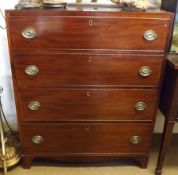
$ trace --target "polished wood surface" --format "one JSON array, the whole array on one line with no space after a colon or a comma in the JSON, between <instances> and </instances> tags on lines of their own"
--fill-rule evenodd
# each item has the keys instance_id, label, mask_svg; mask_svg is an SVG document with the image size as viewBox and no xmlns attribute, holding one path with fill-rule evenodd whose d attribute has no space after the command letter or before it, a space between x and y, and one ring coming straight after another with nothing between
<instances>
[{"instance_id":1,"label":"polished wood surface","mask_svg":"<svg viewBox=\"0 0 178 175\"><path fill-rule=\"evenodd\" d=\"M20 121L87 121L85 120L94 121L100 121L104 120L108 121L119 120L145 120L152 121L156 107L157 91L152 89L145 90L143 89L71 89L63 89L59 90L43 91L45 90L22 91L19 93L20 117ZM38 111L33 111L28 108L28 106L31 101L36 101L40 102L41 106ZM144 102L147 106L144 111L137 111L134 106L139 102Z\"/></svg>"},{"instance_id":2,"label":"polished wood surface","mask_svg":"<svg viewBox=\"0 0 178 175\"><path fill-rule=\"evenodd\" d=\"M36 124L22 124L22 133L23 143L24 147L23 148L27 155L36 155L45 154L47 149L49 154L70 155L75 154L80 155L84 155L91 154L96 155L105 154L109 156L122 154L123 153L143 153L148 152L149 146L151 139L151 135L152 126L149 124L140 124L124 123L126 124L118 123L109 123L111 124L103 123L93 123L95 124L87 123L79 123L49 124L40 123ZM34 144L32 141L33 136L38 135L44 137L44 142L40 144ZM140 136L142 140L139 144L131 144L130 139L134 136Z\"/></svg>"},{"instance_id":3,"label":"polished wood surface","mask_svg":"<svg viewBox=\"0 0 178 175\"><path fill-rule=\"evenodd\" d=\"M8 32L8 36L14 87L23 156L23 162L24 168L30 168L31 162L34 158L49 158L77 162L79 159L82 162L89 162L104 161L118 157L129 157L134 159L139 162L141 168L146 168L148 161L152 135L155 120L165 63L165 56L168 49L171 33L173 18L173 13L157 10L149 10L145 12L124 12L117 8L98 8L78 7L79 6L65 9L56 9L10 10L6 11L6 17ZM32 28L36 30L36 36L32 39L25 39L22 35L23 29ZM39 71L36 75L30 76L25 73L25 68L30 65L36 65ZM157 34L157 38L151 41L144 39L144 32L151 30ZM139 72L141 68L146 66L151 69L151 75L145 77L141 76ZM40 135L45 138L42 144L37 145L32 142L32 137L36 135ZM134 106L138 102L145 102L146 106L145 111L137 111ZM33 101L38 101L41 106L36 110L29 110L29 103ZM130 143L130 137L136 136L136 142L139 137L142 142L134 145ZM148 70L143 70L143 73L148 73Z\"/></svg>"},{"instance_id":4,"label":"polished wood surface","mask_svg":"<svg viewBox=\"0 0 178 175\"><path fill-rule=\"evenodd\" d=\"M111 55L101 54L84 54L69 53L67 54L15 54L14 60L15 74L18 78L17 81L17 85L21 87L30 86L34 87L45 86L64 86L68 85L73 86L77 85L84 86L96 86L135 86L148 87L146 86L158 87L159 85L161 72L163 64L163 57L158 55L153 56L133 54L134 55L128 54L115 54ZM39 73L35 76L30 76L25 73L25 70L28 65L34 65L38 67ZM151 67L152 72L151 76L144 77L139 74L140 69L145 66Z\"/></svg>"},{"instance_id":5,"label":"polished wood surface","mask_svg":"<svg viewBox=\"0 0 178 175\"><path fill-rule=\"evenodd\" d=\"M130 17L130 13L126 13L125 16L121 17L121 18L117 15L106 17L97 15L97 18L92 15L88 17L77 16L73 17L68 15L67 17L63 16L53 17L40 17L40 19L35 17L28 17L24 18L18 17L14 17L12 21L10 21L10 25L15 26L11 30L13 48L16 50L22 50L45 49L111 49L134 50L153 50L164 51L166 42L169 24L169 20L165 19L149 19L149 17L146 19L141 19L139 16L134 18L134 20ZM37 36L31 40L23 38L21 32L30 26L36 30ZM144 39L144 33L149 30L151 25L151 29L157 33L158 37L155 41L148 41Z\"/></svg>"},{"instance_id":6,"label":"polished wood surface","mask_svg":"<svg viewBox=\"0 0 178 175\"><path fill-rule=\"evenodd\" d=\"M164 131L162 139L161 147L160 149L159 156L157 164L157 169L156 167L155 174L157 175L161 175L167 150L168 150L170 143L173 130L175 124L178 120L178 59L177 55L169 55L167 61L167 63L165 75L163 86L160 103L160 108L164 115L165 116Z\"/></svg>"}]
</instances>

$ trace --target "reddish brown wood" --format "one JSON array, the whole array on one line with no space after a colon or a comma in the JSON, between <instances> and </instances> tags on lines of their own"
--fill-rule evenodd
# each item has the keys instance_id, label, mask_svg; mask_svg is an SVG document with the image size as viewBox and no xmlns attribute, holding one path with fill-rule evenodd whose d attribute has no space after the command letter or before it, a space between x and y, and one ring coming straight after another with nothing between
<instances>
[{"instance_id":1,"label":"reddish brown wood","mask_svg":"<svg viewBox=\"0 0 178 175\"><path fill-rule=\"evenodd\" d=\"M140 156L134 157L134 154L126 155L128 154L123 154L114 156L102 155L95 155L88 154L87 156L77 155L69 155L65 156L61 155L56 155L54 156L50 155L46 156L42 155L38 157L34 156L37 158L38 158L38 164L41 159L46 160L48 160L47 161L49 165L49 160L51 164L56 163L54 164L62 163L62 165L69 166L75 166L73 165L80 166L85 166L89 164L90 164L90 166L95 164L97 163L98 165L98 162L100 166L104 165L105 167L106 163L109 163L114 162L116 165L116 162L119 166L122 165L124 164L122 163L134 163L136 160L136 162L140 167L141 168L146 168L142 166L146 161L147 160L148 162L148 156L147 156L143 154L138 155ZM23 157L22 161L26 161L26 158L28 162L32 163L34 157L28 156L27 157ZM29 165L24 165L25 170L26 169L30 169L31 164L27 164ZM31 159L28 159L29 157ZM60 164L59 165L60 167Z\"/></svg>"},{"instance_id":2,"label":"reddish brown wood","mask_svg":"<svg viewBox=\"0 0 178 175\"><path fill-rule=\"evenodd\" d=\"M170 55L168 58L165 76L162 92L161 97L160 104L160 108L164 115L166 119L165 118L164 131L161 146L158 160L157 165L155 172L156 175L161 175L167 150L168 150L172 134L172 132L174 125L178 119L178 65L178 57L175 55Z\"/></svg>"},{"instance_id":3,"label":"reddish brown wood","mask_svg":"<svg viewBox=\"0 0 178 175\"><path fill-rule=\"evenodd\" d=\"M112 55L100 54L95 55L91 54L74 54L70 53L68 54L16 54L14 59L15 73L18 78L17 80L18 86L31 86L35 87L44 86L59 86L68 85L72 86L77 85L87 85L108 86L106 85L125 86L131 85L140 86L151 86L155 87L159 86L160 78L160 74L163 62L163 57L159 56L153 56L131 55L118 55L120 54ZM26 75L25 70L28 65L35 65L39 68L39 73L35 76ZM152 69L153 73L148 77L143 77L139 74L139 70L144 66L148 66Z\"/></svg>"},{"instance_id":4,"label":"reddish brown wood","mask_svg":"<svg viewBox=\"0 0 178 175\"><path fill-rule=\"evenodd\" d=\"M144 169L147 168L148 164L148 156L146 155L144 156L139 156L134 159L139 163L140 167Z\"/></svg>"},{"instance_id":5,"label":"reddish brown wood","mask_svg":"<svg viewBox=\"0 0 178 175\"><path fill-rule=\"evenodd\" d=\"M89 154L98 155L102 154L113 155L118 155L124 153L143 153L148 152L148 144L151 139L151 129L152 129L150 124L134 124L128 123L124 124L120 123L113 123L109 124L105 123L97 123L93 124L89 123L75 123L53 124L48 124L40 123L38 124L22 124L22 132L23 146L24 152L28 155L42 155L46 153L46 150L48 150L48 154L57 154L74 155L72 154L85 155ZM32 141L33 136L38 135L44 137L44 142L41 144L34 144ZM138 144L131 144L130 139L134 136L140 136L143 140Z\"/></svg>"},{"instance_id":6,"label":"reddish brown wood","mask_svg":"<svg viewBox=\"0 0 178 175\"><path fill-rule=\"evenodd\" d=\"M13 79L22 147L24 167L29 168L33 158L42 157L72 161L76 161L81 159L85 162L91 160L90 162L100 161L104 161L108 158L127 157L135 158L143 169L147 167L149 149L151 142L151 134L153 130L157 107L160 86L163 73L165 56L169 43L173 16L171 13L162 11L130 12L125 12L113 8L87 9L83 7L81 8L54 9L10 10L6 11L6 15ZM33 39L29 40L22 38L21 31L28 27L36 28L37 33L37 37ZM26 76L24 72L25 66L36 64L39 69L39 75L32 77ZM145 78L141 78L138 73L141 66L150 66L152 69L152 76ZM154 41L146 41L143 37L145 30L155 30L159 37ZM133 109L133 105L139 101L143 101L147 103L147 110L139 113ZM35 135L42 134L46 137L43 145L34 145L30 139ZM40 101L42 107L37 111L30 111L27 104L32 100ZM143 137L142 142L138 145L130 145L129 138L134 135L139 135Z\"/></svg>"},{"instance_id":7,"label":"reddish brown wood","mask_svg":"<svg viewBox=\"0 0 178 175\"><path fill-rule=\"evenodd\" d=\"M12 42L14 50L25 50L48 49L111 49L134 50L147 50L164 51L167 38L167 34L169 27L170 21L166 18L154 19L149 17L149 12L146 18L140 18L139 15L133 19L130 17L130 13L123 13L121 18L118 14L112 14L109 16L103 16L90 14L90 16L83 17L82 13L75 17L71 15L61 16L59 11L59 16L55 17L50 16L41 16L38 18L31 16L30 15L24 18L20 16L13 17L10 22L11 28ZM22 31L29 27L34 28L37 33L37 37L31 40L22 37ZM150 30L150 25L152 30L153 30L157 33L158 37L155 41L149 41L145 40L143 36L146 30ZM92 21L92 25L89 25L90 21ZM155 17L157 17L157 13L155 13Z\"/></svg>"},{"instance_id":8,"label":"reddish brown wood","mask_svg":"<svg viewBox=\"0 0 178 175\"><path fill-rule=\"evenodd\" d=\"M141 89L71 89L62 89L60 90L53 90L43 91L45 90L22 91L19 93L20 117L21 122L22 121L82 121L90 120L91 121L98 121L104 120L108 121L119 120L147 120L152 121L154 112L156 107L156 103L157 91L149 89L145 91ZM28 106L31 101L36 101L40 102L41 106L38 111L33 111L28 108ZM148 106L144 111L137 111L134 107L137 102L143 102Z\"/></svg>"},{"instance_id":9,"label":"reddish brown wood","mask_svg":"<svg viewBox=\"0 0 178 175\"><path fill-rule=\"evenodd\" d=\"M23 166L25 169L30 169L33 158L32 156L22 156L22 160Z\"/></svg>"},{"instance_id":10,"label":"reddish brown wood","mask_svg":"<svg viewBox=\"0 0 178 175\"><path fill-rule=\"evenodd\" d=\"M167 118L165 122L163 136L161 146L158 160L157 165L157 169L156 167L155 174L157 175L161 175L162 173L162 169L164 162L165 156L170 144L172 133L175 122L171 121L168 121Z\"/></svg>"}]
</instances>

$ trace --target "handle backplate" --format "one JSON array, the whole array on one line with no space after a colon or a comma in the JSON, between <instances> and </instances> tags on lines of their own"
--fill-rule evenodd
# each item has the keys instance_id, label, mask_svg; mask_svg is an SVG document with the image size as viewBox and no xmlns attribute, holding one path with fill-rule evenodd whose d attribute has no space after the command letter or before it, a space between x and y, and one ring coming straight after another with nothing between
<instances>
[{"instance_id":1,"label":"handle backplate","mask_svg":"<svg viewBox=\"0 0 178 175\"><path fill-rule=\"evenodd\" d=\"M30 65L25 68L25 73L28 75L33 76L37 75L39 71L37 66L34 65Z\"/></svg>"},{"instance_id":2,"label":"handle backplate","mask_svg":"<svg viewBox=\"0 0 178 175\"><path fill-rule=\"evenodd\" d=\"M38 135L34 136L33 135L32 142L35 144L40 144L44 142L44 138L42 136Z\"/></svg>"},{"instance_id":3,"label":"handle backplate","mask_svg":"<svg viewBox=\"0 0 178 175\"><path fill-rule=\"evenodd\" d=\"M37 35L37 34L35 30L36 29L31 28L27 28L23 30L22 33L21 33L24 38L28 39L32 39L36 37Z\"/></svg>"},{"instance_id":4,"label":"handle backplate","mask_svg":"<svg viewBox=\"0 0 178 175\"><path fill-rule=\"evenodd\" d=\"M35 101L31 101L28 106L29 109L33 111L35 111L40 110L38 109L42 106L41 105L39 102Z\"/></svg>"},{"instance_id":5,"label":"handle backplate","mask_svg":"<svg viewBox=\"0 0 178 175\"><path fill-rule=\"evenodd\" d=\"M152 69L148 66L144 66L140 68L139 72L140 76L145 77L149 77L152 73Z\"/></svg>"},{"instance_id":6,"label":"handle backplate","mask_svg":"<svg viewBox=\"0 0 178 175\"><path fill-rule=\"evenodd\" d=\"M145 31L144 35L144 39L148 41L154 41L158 36L156 32L152 30L148 30L146 31Z\"/></svg>"},{"instance_id":7,"label":"handle backplate","mask_svg":"<svg viewBox=\"0 0 178 175\"><path fill-rule=\"evenodd\" d=\"M142 138L139 136L134 136L130 138L130 143L135 145L141 143L142 142Z\"/></svg>"},{"instance_id":8,"label":"handle backplate","mask_svg":"<svg viewBox=\"0 0 178 175\"><path fill-rule=\"evenodd\" d=\"M142 102L137 102L134 107L137 111L145 111L147 107L146 103Z\"/></svg>"}]
</instances>

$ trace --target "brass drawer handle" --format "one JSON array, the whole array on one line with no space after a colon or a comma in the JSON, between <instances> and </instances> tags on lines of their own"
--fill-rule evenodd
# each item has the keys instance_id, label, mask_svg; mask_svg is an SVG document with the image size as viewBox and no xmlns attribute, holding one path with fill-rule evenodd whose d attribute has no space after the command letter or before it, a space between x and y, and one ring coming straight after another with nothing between
<instances>
[{"instance_id":1,"label":"brass drawer handle","mask_svg":"<svg viewBox=\"0 0 178 175\"><path fill-rule=\"evenodd\" d=\"M142 138L139 136L134 136L130 138L130 143L135 145L141 143L142 142Z\"/></svg>"},{"instance_id":2,"label":"brass drawer handle","mask_svg":"<svg viewBox=\"0 0 178 175\"><path fill-rule=\"evenodd\" d=\"M158 36L156 32L152 30L148 30L146 31L145 31L144 35L144 39L148 41L154 41Z\"/></svg>"},{"instance_id":3,"label":"brass drawer handle","mask_svg":"<svg viewBox=\"0 0 178 175\"><path fill-rule=\"evenodd\" d=\"M139 73L142 77L149 77L152 73L152 69L148 66L144 66L140 68Z\"/></svg>"},{"instance_id":4,"label":"brass drawer handle","mask_svg":"<svg viewBox=\"0 0 178 175\"><path fill-rule=\"evenodd\" d=\"M39 71L37 66L34 65L30 65L25 68L25 73L28 75L33 76L37 75Z\"/></svg>"},{"instance_id":5,"label":"brass drawer handle","mask_svg":"<svg viewBox=\"0 0 178 175\"><path fill-rule=\"evenodd\" d=\"M32 39L36 37L37 35L36 31L34 30L36 29L31 28L27 28L22 31L22 36L27 39Z\"/></svg>"},{"instance_id":6,"label":"brass drawer handle","mask_svg":"<svg viewBox=\"0 0 178 175\"><path fill-rule=\"evenodd\" d=\"M35 101L31 101L28 106L29 109L33 111L35 111L40 110L38 109L42 106L41 105L39 102Z\"/></svg>"},{"instance_id":7,"label":"brass drawer handle","mask_svg":"<svg viewBox=\"0 0 178 175\"><path fill-rule=\"evenodd\" d=\"M36 135L38 136L33 136L32 141L34 144L40 144L44 142L44 138L42 136Z\"/></svg>"},{"instance_id":8,"label":"brass drawer handle","mask_svg":"<svg viewBox=\"0 0 178 175\"><path fill-rule=\"evenodd\" d=\"M135 104L134 108L138 111L145 111L147 107L147 105L143 102L139 102Z\"/></svg>"}]
</instances>

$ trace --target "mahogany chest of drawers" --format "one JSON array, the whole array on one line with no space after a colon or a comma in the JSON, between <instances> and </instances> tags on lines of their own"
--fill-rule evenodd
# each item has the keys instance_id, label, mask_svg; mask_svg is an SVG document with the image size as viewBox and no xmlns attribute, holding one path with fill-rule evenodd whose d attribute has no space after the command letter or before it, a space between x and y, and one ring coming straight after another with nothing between
<instances>
[{"instance_id":1,"label":"mahogany chest of drawers","mask_svg":"<svg viewBox=\"0 0 178 175\"><path fill-rule=\"evenodd\" d=\"M43 9L29 10L10 10L6 11L6 16L14 87L18 117L19 128L22 148L24 168L29 168L33 158L42 157L78 162L92 162L109 160L113 160L119 157L130 157L140 162L141 167L145 168L147 164L157 108L160 89L165 62L165 57L170 38L173 18L172 13L161 11L135 12L123 12L118 9L89 9L84 7L79 9L75 8L62 10L47 10Z\"/></svg>"}]
</instances>

